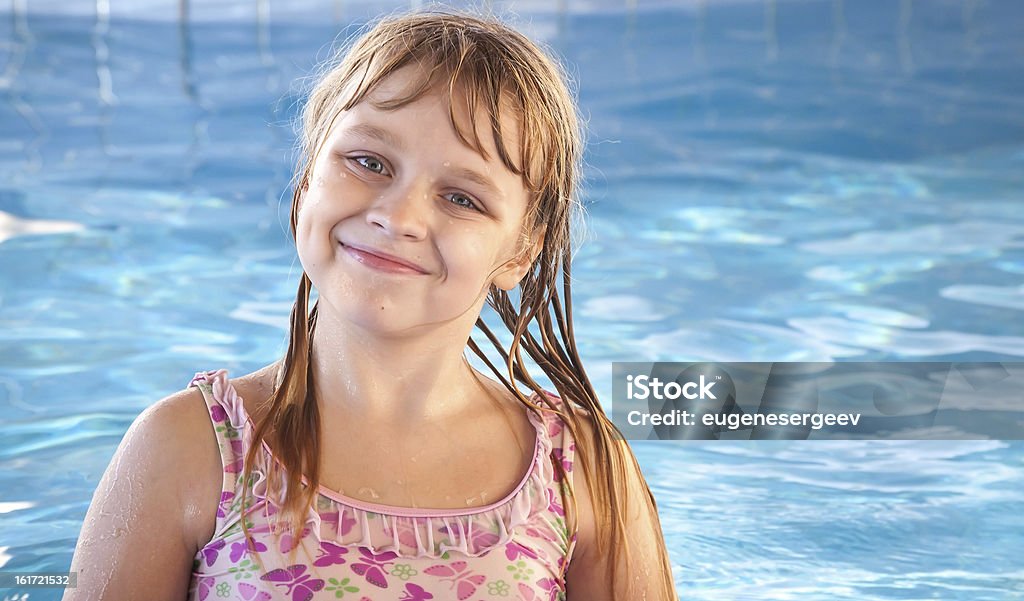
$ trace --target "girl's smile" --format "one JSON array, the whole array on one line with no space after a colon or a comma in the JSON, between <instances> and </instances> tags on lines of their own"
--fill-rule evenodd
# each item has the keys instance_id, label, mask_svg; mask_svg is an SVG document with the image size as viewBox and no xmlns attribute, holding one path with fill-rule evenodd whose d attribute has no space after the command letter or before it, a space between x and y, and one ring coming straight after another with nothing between
<instances>
[{"instance_id":1,"label":"girl's smile","mask_svg":"<svg viewBox=\"0 0 1024 601\"><path fill-rule=\"evenodd\" d=\"M354 258L359 262L373 269L390 273L420 275L429 273L425 269L413 263L370 247L341 243L342 247Z\"/></svg>"}]
</instances>

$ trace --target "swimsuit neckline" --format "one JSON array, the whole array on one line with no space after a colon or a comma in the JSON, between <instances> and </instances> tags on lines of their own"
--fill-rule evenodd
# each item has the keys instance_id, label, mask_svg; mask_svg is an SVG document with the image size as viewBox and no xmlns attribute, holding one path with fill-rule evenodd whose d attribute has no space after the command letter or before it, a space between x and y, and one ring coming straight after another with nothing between
<instances>
[{"instance_id":1,"label":"swimsuit neckline","mask_svg":"<svg viewBox=\"0 0 1024 601\"><path fill-rule=\"evenodd\" d=\"M392 515L407 517L449 517L474 515L491 511L509 502L522 492L535 472L543 449L543 437L547 435L547 428L542 418L528 409L528 419L534 427L534 439L532 459L527 469L514 488L501 499L485 506L461 508L417 508L373 503L348 496L320 484L317 489L319 495L353 508L377 514ZM262 443L263 451L274 461L280 464L279 460L265 438ZM244 412L243 399L231 383L226 383L235 393ZM246 410L245 417L247 428L254 429L254 423ZM536 392L527 397L535 403L540 399ZM304 487L309 485L306 476L302 475L301 480Z\"/></svg>"}]
</instances>

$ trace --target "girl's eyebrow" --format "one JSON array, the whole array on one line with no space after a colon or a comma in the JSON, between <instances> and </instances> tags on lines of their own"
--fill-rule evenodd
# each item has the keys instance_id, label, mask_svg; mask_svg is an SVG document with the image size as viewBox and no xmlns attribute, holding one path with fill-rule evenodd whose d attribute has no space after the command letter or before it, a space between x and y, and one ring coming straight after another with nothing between
<instances>
[{"instance_id":1,"label":"girl's eyebrow","mask_svg":"<svg viewBox=\"0 0 1024 601\"><path fill-rule=\"evenodd\" d=\"M369 123L358 123L347 128L348 133L356 134L361 136L375 139L402 152L406 151L406 146L401 138L390 131ZM497 197L503 197L504 195L495 183L489 178L471 169L465 167L453 168L452 173L457 177L463 178L484 188L487 193Z\"/></svg>"},{"instance_id":2,"label":"girl's eyebrow","mask_svg":"<svg viewBox=\"0 0 1024 601\"><path fill-rule=\"evenodd\" d=\"M406 149L403 140L390 131L368 123L357 123L348 128L348 131L362 136L376 139L396 149L404 152Z\"/></svg>"},{"instance_id":3,"label":"girl's eyebrow","mask_svg":"<svg viewBox=\"0 0 1024 601\"><path fill-rule=\"evenodd\" d=\"M482 187L490 195L500 198L504 197L504 195L493 181L485 176L473 170L463 167L452 169L454 175L470 181Z\"/></svg>"}]
</instances>

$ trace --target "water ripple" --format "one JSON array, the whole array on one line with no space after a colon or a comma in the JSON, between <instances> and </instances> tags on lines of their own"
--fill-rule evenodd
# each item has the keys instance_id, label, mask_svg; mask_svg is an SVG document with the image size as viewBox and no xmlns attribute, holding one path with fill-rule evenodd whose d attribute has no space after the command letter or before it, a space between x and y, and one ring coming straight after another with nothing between
<instances>
[{"instance_id":1,"label":"water ripple","mask_svg":"<svg viewBox=\"0 0 1024 601\"><path fill-rule=\"evenodd\" d=\"M1020 310L1024 310L1024 285L1015 287L978 285L954 285L943 288L939 294L946 298L972 303Z\"/></svg>"},{"instance_id":2,"label":"water ripple","mask_svg":"<svg viewBox=\"0 0 1024 601\"><path fill-rule=\"evenodd\" d=\"M930 357L980 351L1015 356L1024 356L1024 337L1010 336L986 335L947 330L920 331L860 322L834 317L818 317L814 318L792 318L786 321L793 329L822 345L834 344L848 347L893 352L909 357Z\"/></svg>"}]
</instances>

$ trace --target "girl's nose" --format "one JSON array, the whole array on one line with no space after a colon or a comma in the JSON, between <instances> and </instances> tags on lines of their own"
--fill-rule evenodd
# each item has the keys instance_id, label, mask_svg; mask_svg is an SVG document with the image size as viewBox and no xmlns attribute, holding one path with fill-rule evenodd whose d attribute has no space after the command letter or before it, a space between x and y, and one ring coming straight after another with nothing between
<instances>
[{"instance_id":1,"label":"girl's nose","mask_svg":"<svg viewBox=\"0 0 1024 601\"><path fill-rule=\"evenodd\" d=\"M367 223L383 228L390 236L420 239L425 235L428 214L431 207L429 183L424 178L406 185L393 185L378 197L367 212Z\"/></svg>"}]
</instances>

